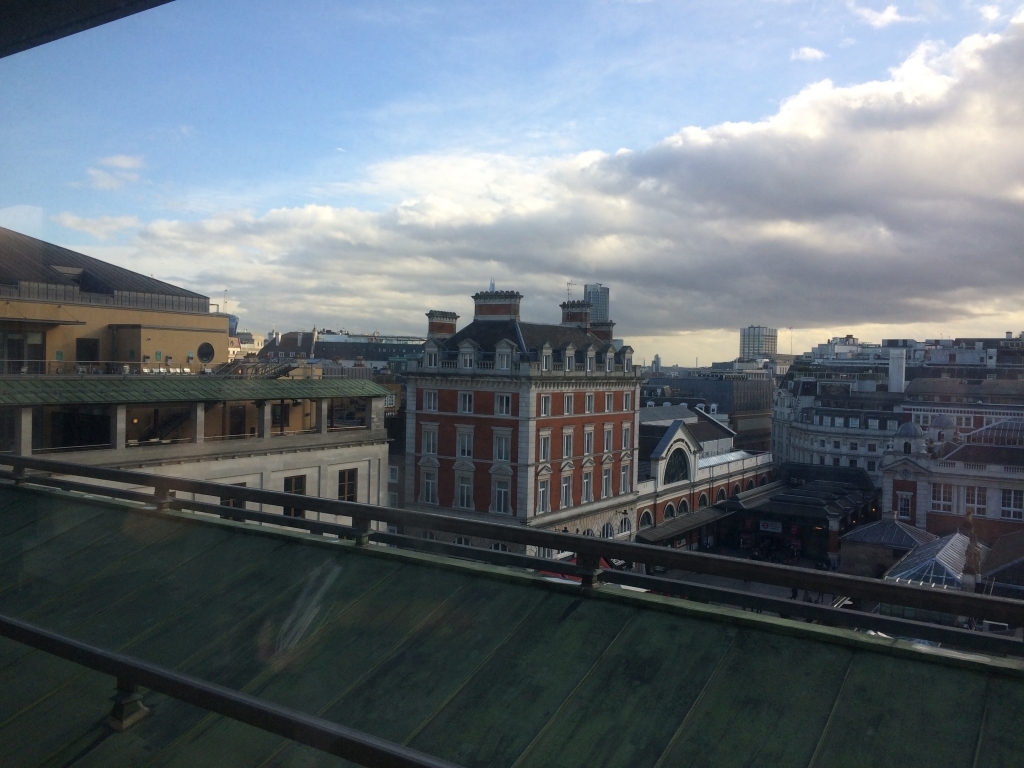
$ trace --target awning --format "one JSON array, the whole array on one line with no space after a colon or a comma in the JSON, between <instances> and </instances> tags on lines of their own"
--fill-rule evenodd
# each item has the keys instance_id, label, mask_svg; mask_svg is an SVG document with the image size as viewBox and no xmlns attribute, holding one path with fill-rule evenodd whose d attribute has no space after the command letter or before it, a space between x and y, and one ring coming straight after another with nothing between
<instances>
[{"instance_id":1,"label":"awning","mask_svg":"<svg viewBox=\"0 0 1024 768\"><path fill-rule=\"evenodd\" d=\"M639 543L659 545L677 538L690 531L732 515L732 511L720 509L716 507L708 507L692 513L682 515L654 528L646 528L639 531L634 539Z\"/></svg>"}]
</instances>

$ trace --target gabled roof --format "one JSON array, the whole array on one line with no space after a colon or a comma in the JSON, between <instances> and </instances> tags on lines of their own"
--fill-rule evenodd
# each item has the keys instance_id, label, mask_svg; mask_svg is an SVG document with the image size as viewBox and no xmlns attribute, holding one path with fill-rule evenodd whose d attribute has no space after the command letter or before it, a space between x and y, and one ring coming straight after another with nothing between
<instances>
[{"instance_id":1,"label":"gabled roof","mask_svg":"<svg viewBox=\"0 0 1024 768\"><path fill-rule=\"evenodd\" d=\"M131 292L205 299L202 295L47 242L0 227L0 284L16 285L20 282L27 282L80 287L82 292L108 294L119 292ZM64 267L62 271L54 267Z\"/></svg>"},{"instance_id":2,"label":"gabled roof","mask_svg":"<svg viewBox=\"0 0 1024 768\"><path fill-rule=\"evenodd\" d=\"M895 549L904 549L908 550L935 540L937 536L927 531L896 520L888 520L884 519L857 527L840 537L841 541L883 546Z\"/></svg>"},{"instance_id":3,"label":"gabled roof","mask_svg":"<svg viewBox=\"0 0 1024 768\"><path fill-rule=\"evenodd\" d=\"M966 535L954 533L917 547L911 551L885 573L884 579L892 581L904 581L927 585L959 589L962 585L967 549L970 541Z\"/></svg>"}]
</instances>

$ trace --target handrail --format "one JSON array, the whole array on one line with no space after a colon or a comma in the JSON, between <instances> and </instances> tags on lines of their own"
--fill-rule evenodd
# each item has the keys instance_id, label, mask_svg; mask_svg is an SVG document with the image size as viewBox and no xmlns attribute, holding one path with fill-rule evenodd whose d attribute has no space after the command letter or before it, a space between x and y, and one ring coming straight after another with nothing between
<instances>
[{"instance_id":1,"label":"handrail","mask_svg":"<svg viewBox=\"0 0 1024 768\"><path fill-rule=\"evenodd\" d=\"M879 603L885 603L1003 622L1016 627L1024 626L1024 601L957 591L890 583L868 578L654 546L543 530L520 524L437 513L400 509L302 495L300 503L293 494L102 467L95 467L31 457L0 455L0 466L13 466L14 473L3 473L22 482L33 478L25 473L26 469L154 488L153 502L166 509L172 501L171 490L283 507L299 507L308 511L352 517L354 526L365 539L374 520L397 526L409 526L557 551L569 551L586 560L613 559L799 589L807 589ZM274 515L276 525L304 528L311 521ZM210 504L174 498L175 506L193 509ZM240 508L230 508L232 517L245 518L259 514ZM116 496L116 489L94 487L94 492Z\"/></svg>"},{"instance_id":2,"label":"handrail","mask_svg":"<svg viewBox=\"0 0 1024 768\"><path fill-rule=\"evenodd\" d=\"M0 635L87 668L116 677L120 689L127 683L143 687L274 734L371 768L455 768L454 764L395 743L289 708L136 658L97 647L16 618L0 614Z\"/></svg>"}]
</instances>

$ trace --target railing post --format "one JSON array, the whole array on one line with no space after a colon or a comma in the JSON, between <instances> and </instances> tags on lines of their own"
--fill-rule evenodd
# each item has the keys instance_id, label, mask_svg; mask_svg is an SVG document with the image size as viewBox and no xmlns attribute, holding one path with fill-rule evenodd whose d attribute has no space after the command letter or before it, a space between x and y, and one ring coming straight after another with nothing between
<instances>
[{"instance_id":1,"label":"railing post","mask_svg":"<svg viewBox=\"0 0 1024 768\"><path fill-rule=\"evenodd\" d=\"M355 538L355 544L358 546L365 546L369 544L369 534L371 530L371 521L369 518L357 517L352 517L352 526L355 530L357 534Z\"/></svg>"},{"instance_id":2,"label":"railing post","mask_svg":"<svg viewBox=\"0 0 1024 768\"><path fill-rule=\"evenodd\" d=\"M597 588L600 584L599 576L602 570L600 566L600 557L595 555L576 553L576 564L585 571L581 574L582 580L582 584L584 588Z\"/></svg>"},{"instance_id":3,"label":"railing post","mask_svg":"<svg viewBox=\"0 0 1024 768\"><path fill-rule=\"evenodd\" d=\"M118 676L116 693L111 698L114 704L106 722L117 731L124 731L146 716L149 712L149 708L142 704L142 696L138 691L138 686L131 678Z\"/></svg>"},{"instance_id":4,"label":"railing post","mask_svg":"<svg viewBox=\"0 0 1024 768\"><path fill-rule=\"evenodd\" d=\"M169 511L170 506L170 502L173 497L173 493L168 486L160 484L156 484L154 488L154 500L157 511L164 512Z\"/></svg>"}]
</instances>

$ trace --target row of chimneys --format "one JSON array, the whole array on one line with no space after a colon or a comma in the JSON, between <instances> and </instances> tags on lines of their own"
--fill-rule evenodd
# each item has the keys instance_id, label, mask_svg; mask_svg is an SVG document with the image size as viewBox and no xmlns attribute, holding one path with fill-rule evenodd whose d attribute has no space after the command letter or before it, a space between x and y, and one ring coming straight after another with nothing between
<instances>
[{"instance_id":1,"label":"row of chimneys","mask_svg":"<svg viewBox=\"0 0 1024 768\"><path fill-rule=\"evenodd\" d=\"M473 297L475 304L474 321L520 321L520 303L523 296L516 291L502 291L491 290L477 293ZM592 305L588 300L563 301L560 305L562 312L561 325L565 327L577 327L607 342L612 342L614 322L592 322L590 317ZM445 340L456 333L459 316L455 313L437 310L432 310L426 313L428 320L427 338Z\"/></svg>"}]
</instances>

